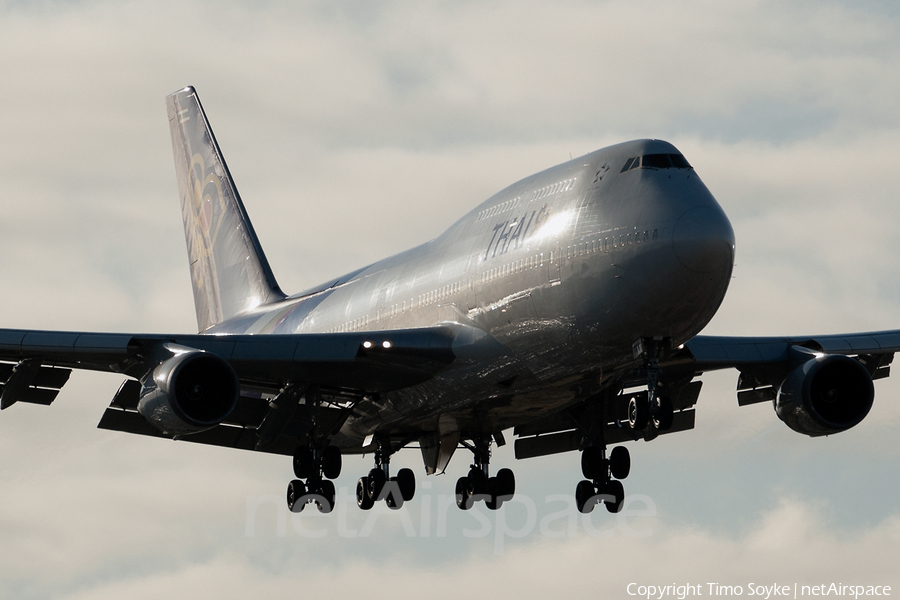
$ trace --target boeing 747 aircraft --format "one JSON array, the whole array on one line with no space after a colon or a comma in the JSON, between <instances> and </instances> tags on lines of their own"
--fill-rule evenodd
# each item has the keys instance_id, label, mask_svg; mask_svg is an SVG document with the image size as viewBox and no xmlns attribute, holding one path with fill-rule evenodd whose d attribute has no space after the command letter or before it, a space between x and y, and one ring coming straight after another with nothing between
<instances>
[{"instance_id":1,"label":"boeing 747 aircraft","mask_svg":"<svg viewBox=\"0 0 900 600\"><path fill-rule=\"evenodd\" d=\"M769 401L782 421L799 433L815 436L837 433L861 423L874 403L874 380L887 376L894 352L900 349L900 331L802 337L737 338L697 336L719 308L731 279L735 236L726 215L681 152L661 140L637 140L605 148L524 178L487 199L431 241L289 297L278 287L193 87L169 95L167 102L199 333L176 335L0 330L0 408L20 402L50 405L74 369L106 371L127 377L98 424L100 428L291 456L296 478L288 484L287 503L294 512L314 503L322 512L332 511L343 454L371 453L375 464L357 483L357 503L363 510L382 500L395 509L413 498L416 487L413 470L390 471L391 456L408 446L420 448L426 474L443 473L455 452L472 452L472 469L456 483L457 505L465 510L481 499L493 510L515 494L515 476L508 467L490 473L491 447L505 444L511 429L518 459L579 450L584 480L573 483L578 510L588 513L600 502L612 513L621 510L631 457L622 443L692 429L704 371L735 367L740 373L736 394L740 405Z\"/></svg>"}]
</instances>

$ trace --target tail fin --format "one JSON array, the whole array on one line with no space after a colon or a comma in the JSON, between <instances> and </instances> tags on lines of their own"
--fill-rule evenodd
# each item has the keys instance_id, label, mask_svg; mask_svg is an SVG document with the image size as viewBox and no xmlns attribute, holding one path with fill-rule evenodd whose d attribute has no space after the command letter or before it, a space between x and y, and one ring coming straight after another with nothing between
<instances>
[{"instance_id":1,"label":"tail fin","mask_svg":"<svg viewBox=\"0 0 900 600\"><path fill-rule=\"evenodd\" d=\"M276 282L218 146L194 88L188 87L166 97L178 181L199 331L202 332L231 317L260 305L280 300L285 297Z\"/></svg>"}]
</instances>

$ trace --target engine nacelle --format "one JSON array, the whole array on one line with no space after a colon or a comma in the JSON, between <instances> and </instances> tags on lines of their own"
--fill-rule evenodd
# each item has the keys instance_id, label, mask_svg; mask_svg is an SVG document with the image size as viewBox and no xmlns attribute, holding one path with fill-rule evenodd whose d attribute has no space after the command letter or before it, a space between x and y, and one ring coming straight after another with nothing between
<instances>
[{"instance_id":1,"label":"engine nacelle","mask_svg":"<svg viewBox=\"0 0 900 600\"><path fill-rule=\"evenodd\" d=\"M854 359L843 355L823 355L806 362L792 370L782 384L774 403L777 416L793 430L811 436L829 435L843 431L856 425L866 417L874 401L874 386L871 376L864 366Z\"/></svg>"},{"instance_id":2,"label":"engine nacelle","mask_svg":"<svg viewBox=\"0 0 900 600\"><path fill-rule=\"evenodd\" d=\"M237 404L240 389L238 379L232 367L224 360L216 355L201 351L189 351L177 355L159 365L143 383L137 410L155 427L168 435L180 435L194 433L212 428L227 418Z\"/></svg>"}]
</instances>

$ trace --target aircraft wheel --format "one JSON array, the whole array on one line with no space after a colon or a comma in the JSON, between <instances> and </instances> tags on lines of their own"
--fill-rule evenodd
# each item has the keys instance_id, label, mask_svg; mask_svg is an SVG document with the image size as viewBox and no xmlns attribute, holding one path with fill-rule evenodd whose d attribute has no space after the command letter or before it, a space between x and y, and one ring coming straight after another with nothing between
<instances>
[{"instance_id":1,"label":"aircraft wheel","mask_svg":"<svg viewBox=\"0 0 900 600\"><path fill-rule=\"evenodd\" d=\"M329 513L333 511L336 494L334 483L329 480L324 480L319 483L317 491L317 497L315 500L318 510L323 513Z\"/></svg>"},{"instance_id":2,"label":"aircraft wheel","mask_svg":"<svg viewBox=\"0 0 900 600\"><path fill-rule=\"evenodd\" d=\"M399 487L396 477L392 477L389 482L385 487L386 490L385 499L386 504L390 509L395 510L401 509L404 503L404 499Z\"/></svg>"},{"instance_id":3,"label":"aircraft wheel","mask_svg":"<svg viewBox=\"0 0 900 600\"><path fill-rule=\"evenodd\" d=\"M490 510L497 510L502 506L503 500L499 492L499 483L496 477L489 477L487 483L487 489L485 501L486 507Z\"/></svg>"},{"instance_id":4,"label":"aircraft wheel","mask_svg":"<svg viewBox=\"0 0 900 600\"><path fill-rule=\"evenodd\" d=\"M656 413L653 418L656 429L662 432L667 431L672 428L674 417L674 410L672 402L670 398L663 396L656 399Z\"/></svg>"},{"instance_id":5,"label":"aircraft wheel","mask_svg":"<svg viewBox=\"0 0 900 600\"><path fill-rule=\"evenodd\" d=\"M483 470L478 467L472 467L467 477L468 487L468 494L470 497L474 497L485 494L487 490L487 478Z\"/></svg>"},{"instance_id":6,"label":"aircraft wheel","mask_svg":"<svg viewBox=\"0 0 900 600\"><path fill-rule=\"evenodd\" d=\"M575 492L576 507L581 514L588 514L593 510L596 500L595 488L592 482L587 480L582 480L577 484Z\"/></svg>"},{"instance_id":7,"label":"aircraft wheel","mask_svg":"<svg viewBox=\"0 0 900 600\"><path fill-rule=\"evenodd\" d=\"M364 476L358 479L356 491L357 503L360 509L365 510L370 510L374 505L374 498L369 495L369 478Z\"/></svg>"},{"instance_id":8,"label":"aircraft wheel","mask_svg":"<svg viewBox=\"0 0 900 600\"><path fill-rule=\"evenodd\" d=\"M462 477L457 480L456 487L456 502L458 507L462 510L466 510L470 509L473 503L470 501L468 477Z\"/></svg>"},{"instance_id":9,"label":"aircraft wheel","mask_svg":"<svg viewBox=\"0 0 900 600\"><path fill-rule=\"evenodd\" d=\"M333 480L339 478L342 468L342 458L340 449L335 446L329 446L324 449L322 460L322 464L323 474L325 478Z\"/></svg>"},{"instance_id":10,"label":"aircraft wheel","mask_svg":"<svg viewBox=\"0 0 900 600\"><path fill-rule=\"evenodd\" d=\"M369 494L375 501L384 499L382 495L385 485L387 479L382 469L378 468L373 468L369 473L368 477L369 483Z\"/></svg>"},{"instance_id":11,"label":"aircraft wheel","mask_svg":"<svg viewBox=\"0 0 900 600\"><path fill-rule=\"evenodd\" d=\"M295 476L299 479L308 479L316 475L315 470L315 464L311 449L307 447L300 447L296 449L293 458L293 468Z\"/></svg>"},{"instance_id":12,"label":"aircraft wheel","mask_svg":"<svg viewBox=\"0 0 900 600\"><path fill-rule=\"evenodd\" d=\"M291 512L301 512L305 506L307 489L303 481L297 480L292 480L287 487L287 501L288 507Z\"/></svg>"},{"instance_id":13,"label":"aircraft wheel","mask_svg":"<svg viewBox=\"0 0 900 600\"><path fill-rule=\"evenodd\" d=\"M396 476L396 479L403 501L409 501L413 499L416 489L416 484L414 472L408 468L404 468L399 470Z\"/></svg>"},{"instance_id":14,"label":"aircraft wheel","mask_svg":"<svg viewBox=\"0 0 900 600\"><path fill-rule=\"evenodd\" d=\"M621 511L623 507L625 498L624 487L621 482L617 480L612 480L604 492L613 498L604 501L608 512L613 513L617 513Z\"/></svg>"},{"instance_id":15,"label":"aircraft wheel","mask_svg":"<svg viewBox=\"0 0 900 600\"><path fill-rule=\"evenodd\" d=\"M630 473L631 462L630 458L630 454L627 448L623 446L619 446L612 449L609 460L610 470L610 474L616 479L621 480L627 478Z\"/></svg>"},{"instance_id":16,"label":"aircraft wheel","mask_svg":"<svg viewBox=\"0 0 900 600\"><path fill-rule=\"evenodd\" d=\"M606 462L603 458L601 448L594 446L589 446L582 451L581 462L582 472L585 478L591 480L600 480L605 478Z\"/></svg>"},{"instance_id":17,"label":"aircraft wheel","mask_svg":"<svg viewBox=\"0 0 900 600\"><path fill-rule=\"evenodd\" d=\"M514 496L516 488L515 476L513 470L506 468L498 470L496 477L498 484L498 493L504 497L504 500L509 500Z\"/></svg>"},{"instance_id":18,"label":"aircraft wheel","mask_svg":"<svg viewBox=\"0 0 900 600\"><path fill-rule=\"evenodd\" d=\"M645 398L634 396L629 400L628 407L628 418L629 424L632 430L636 431L644 429L648 424L650 415L649 404Z\"/></svg>"}]
</instances>

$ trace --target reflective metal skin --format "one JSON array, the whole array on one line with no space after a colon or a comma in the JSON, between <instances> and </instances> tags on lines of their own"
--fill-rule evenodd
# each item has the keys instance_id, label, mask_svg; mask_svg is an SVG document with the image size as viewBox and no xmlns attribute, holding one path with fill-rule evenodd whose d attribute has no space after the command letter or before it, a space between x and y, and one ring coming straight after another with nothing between
<instances>
[{"instance_id":1,"label":"reflective metal skin","mask_svg":"<svg viewBox=\"0 0 900 600\"><path fill-rule=\"evenodd\" d=\"M735 235L724 212L683 155L667 141L638 140L607 147L520 180L481 203L434 240L289 297L278 287L193 87L166 98L200 334L166 336L0 330L0 406L5 409L17 401L50 404L74 368L117 372L129 376L101 419L102 428L293 456L296 479L287 488L288 507L296 512L311 502L330 512L342 453L374 453L375 466L357 485L357 503L365 510L381 499L394 509L413 498L416 480L408 468L390 476L390 455L412 442L421 448L426 473L442 472L459 446L474 452L473 469L457 482L457 504L467 510L479 498L494 510L515 493L515 478L508 468L489 475L490 445L506 443L503 432L514 427L517 459L581 449L584 480L576 485L576 505L585 513L602 501L611 512L621 510L630 461L626 447L609 445L692 428L702 371L733 367L741 370L738 398L741 405L769 400L792 428L808 435L835 433L860 423L872 402L872 380L887 375L900 332L795 338L716 338L697 336L719 308L732 275Z\"/></svg>"}]
</instances>

